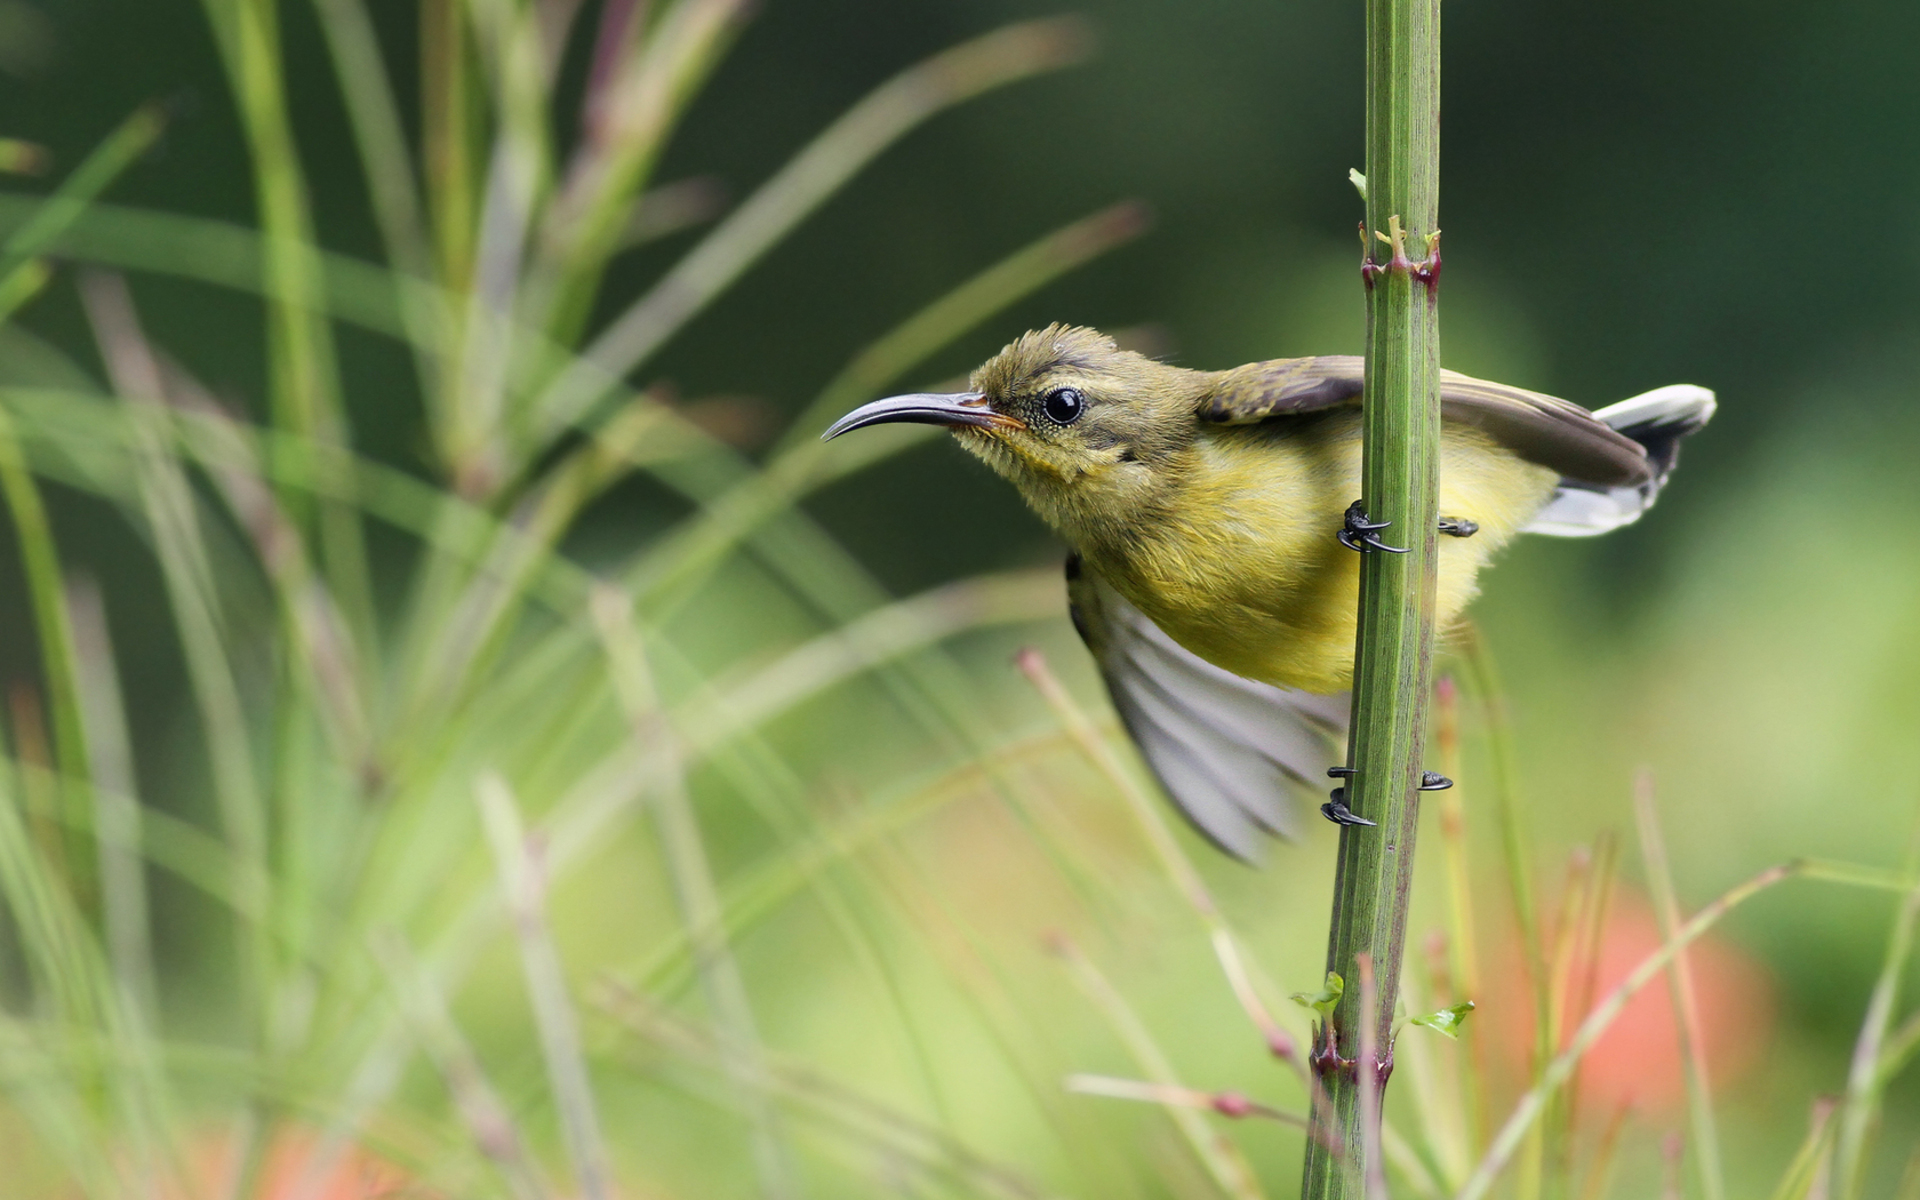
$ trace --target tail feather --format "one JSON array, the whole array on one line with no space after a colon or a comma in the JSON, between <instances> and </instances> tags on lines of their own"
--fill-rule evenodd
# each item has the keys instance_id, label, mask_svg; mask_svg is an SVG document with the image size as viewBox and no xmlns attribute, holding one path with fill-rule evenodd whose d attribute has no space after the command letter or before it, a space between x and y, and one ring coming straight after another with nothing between
<instances>
[{"instance_id":1,"label":"tail feather","mask_svg":"<svg viewBox=\"0 0 1920 1200\"><path fill-rule=\"evenodd\" d=\"M1596 536L1636 521L1652 504L1678 461L1679 441L1704 426L1716 411L1714 392L1695 385L1678 384L1661 387L1595 411L1593 415L1618 432L1643 445L1654 473L1647 482L1630 487L1603 488L1564 478L1554 496L1527 527L1527 532L1566 537Z\"/></svg>"}]
</instances>

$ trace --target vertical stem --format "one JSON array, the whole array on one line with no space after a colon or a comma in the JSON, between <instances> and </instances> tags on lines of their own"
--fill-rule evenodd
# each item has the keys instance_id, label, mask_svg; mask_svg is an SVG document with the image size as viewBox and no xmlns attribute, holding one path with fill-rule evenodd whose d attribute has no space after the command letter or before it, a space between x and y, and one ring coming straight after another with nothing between
<instances>
[{"instance_id":1,"label":"vertical stem","mask_svg":"<svg viewBox=\"0 0 1920 1200\"><path fill-rule=\"evenodd\" d=\"M1316 1041L1314 1064L1326 1087L1314 1104L1316 1124L1335 1133L1326 1145L1310 1141L1303 1172L1303 1200L1365 1196L1371 1146L1358 1080L1368 1071L1368 1090L1383 1089L1392 1068L1392 1032L1415 845L1433 631L1439 439L1438 230L1439 0L1367 0L1367 215L1363 272L1368 299L1362 500L1372 520L1391 522L1382 536L1408 552L1363 555L1349 758L1348 806L1377 825L1342 829L1327 968L1353 981L1362 955L1373 965L1378 995L1363 1039L1361 989L1350 987ZM1361 1063L1363 1042L1374 1052Z\"/></svg>"}]
</instances>

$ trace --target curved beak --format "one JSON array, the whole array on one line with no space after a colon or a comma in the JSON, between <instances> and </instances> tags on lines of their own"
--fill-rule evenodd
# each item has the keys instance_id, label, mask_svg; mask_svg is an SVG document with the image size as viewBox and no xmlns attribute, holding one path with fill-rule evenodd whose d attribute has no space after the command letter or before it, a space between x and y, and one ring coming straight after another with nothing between
<instances>
[{"instance_id":1,"label":"curved beak","mask_svg":"<svg viewBox=\"0 0 1920 1200\"><path fill-rule=\"evenodd\" d=\"M1017 418L992 411L983 393L967 392L950 394L914 393L881 399L859 407L836 421L822 436L823 441L830 440L846 432L863 427L887 423L906 422L950 426L969 426L1000 430L1027 429L1026 423Z\"/></svg>"}]
</instances>

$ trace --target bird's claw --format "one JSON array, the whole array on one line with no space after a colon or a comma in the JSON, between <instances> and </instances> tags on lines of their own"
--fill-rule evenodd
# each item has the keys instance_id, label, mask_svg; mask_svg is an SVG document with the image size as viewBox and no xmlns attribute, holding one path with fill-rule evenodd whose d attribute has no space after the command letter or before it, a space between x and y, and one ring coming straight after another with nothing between
<instances>
[{"instance_id":1,"label":"bird's claw","mask_svg":"<svg viewBox=\"0 0 1920 1200\"><path fill-rule=\"evenodd\" d=\"M1381 541L1378 536L1378 531L1387 528L1392 522L1372 522L1365 510L1361 500L1355 500L1344 513L1343 527L1336 535L1341 544L1357 552L1382 551L1392 553L1408 553L1407 548L1393 547Z\"/></svg>"},{"instance_id":2,"label":"bird's claw","mask_svg":"<svg viewBox=\"0 0 1920 1200\"><path fill-rule=\"evenodd\" d=\"M1471 537L1479 531L1479 524L1469 519L1441 517L1438 522L1438 532L1445 535L1461 538Z\"/></svg>"},{"instance_id":3,"label":"bird's claw","mask_svg":"<svg viewBox=\"0 0 1920 1200\"><path fill-rule=\"evenodd\" d=\"M1416 789L1420 791L1434 791L1445 790L1454 786L1453 781L1445 776L1432 772L1423 772L1421 781Z\"/></svg>"},{"instance_id":4,"label":"bird's claw","mask_svg":"<svg viewBox=\"0 0 1920 1200\"><path fill-rule=\"evenodd\" d=\"M1345 826L1375 826L1377 822L1358 816L1346 804L1346 787L1333 788L1329 802L1322 805L1320 811L1325 818L1334 823Z\"/></svg>"}]
</instances>

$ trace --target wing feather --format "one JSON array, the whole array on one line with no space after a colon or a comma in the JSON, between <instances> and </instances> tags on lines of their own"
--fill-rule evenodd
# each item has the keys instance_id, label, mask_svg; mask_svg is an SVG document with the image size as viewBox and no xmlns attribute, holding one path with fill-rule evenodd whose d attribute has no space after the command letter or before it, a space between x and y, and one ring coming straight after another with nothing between
<instances>
[{"instance_id":1,"label":"wing feather","mask_svg":"<svg viewBox=\"0 0 1920 1200\"><path fill-rule=\"evenodd\" d=\"M1441 371L1442 419L1476 428L1529 461L1554 469L1566 478L1599 487L1626 487L1644 484L1653 474L1645 448L1582 407L1558 398L1449 371ZM1356 356L1319 356L1253 363L1221 374L1214 390L1200 403L1201 419L1217 424L1248 424L1290 414L1313 412L1359 399L1364 384L1364 360Z\"/></svg>"},{"instance_id":2,"label":"wing feather","mask_svg":"<svg viewBox=\"0 0 1920 1200\"><path fill-rule=\"evenodd\" d=\"M1334 759L1336 740L1344 734L1348 713L1347 696L1318 696L1251 681L1219 668L1182 648L1096 574L1070 559L1068 575L1075 624L1094 655L1124 726L1183 817L1217 846L1243 861L1256 862L1264 834L1293 838L1298 831L1299 807L1290 794L1313 784Z\"/></svg>"}]
</instances>

